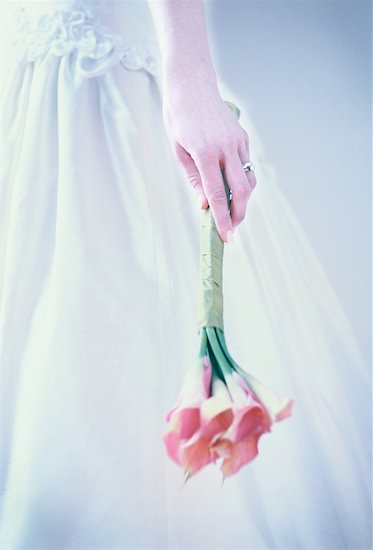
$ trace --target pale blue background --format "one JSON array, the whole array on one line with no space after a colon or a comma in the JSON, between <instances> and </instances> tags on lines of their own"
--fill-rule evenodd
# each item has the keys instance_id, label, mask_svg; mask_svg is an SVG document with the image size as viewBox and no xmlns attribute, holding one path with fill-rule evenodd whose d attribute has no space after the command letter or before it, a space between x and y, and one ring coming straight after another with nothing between
<instances>
[{"instance_id":1,"label":"pale blue background","mask_svg":"<svg viewBox=\"0 0 373 550\"><path fill-rule=\"evenodd\" d=\"M318 254L352 324L367 360L371 363L371 101L372 4L365 0L206 0L206 12L212 57L220 78L242 98L247 97L251 117L288 200L302 222L306 232Z\"/></svg>"}]
</instances>

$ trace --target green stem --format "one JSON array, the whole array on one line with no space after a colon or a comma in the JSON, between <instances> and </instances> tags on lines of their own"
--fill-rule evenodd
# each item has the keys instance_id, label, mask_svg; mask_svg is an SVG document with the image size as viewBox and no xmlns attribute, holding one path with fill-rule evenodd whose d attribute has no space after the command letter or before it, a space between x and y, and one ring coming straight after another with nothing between
<instances>
[{"instance_id":1,"label":"green stem","mask_svg":"<svg viewBox=\"0 0 373 550\"><path fill-rule=\"evenodd\" d=\"M215 328L211 327L206 327L206 333L213 352L218 362L220 367L224 374L229 374L232 372L231 367L228 361L221 348L220 343L217 337L217 332Z\"/></svg>"},{"instance_id":2,"label":"green stem","mask_svg":"<svg viewBox=\"0 0 373 550\"><path fill-rule=\"evenodd\" d=\"M230 367L236 370L240 369L240 367L235 361L228 351L227 345L225 339L225 335L223 331L217 330L216 332L219 343L222 349L225 356Z\"/></svg>"}]
</instances>

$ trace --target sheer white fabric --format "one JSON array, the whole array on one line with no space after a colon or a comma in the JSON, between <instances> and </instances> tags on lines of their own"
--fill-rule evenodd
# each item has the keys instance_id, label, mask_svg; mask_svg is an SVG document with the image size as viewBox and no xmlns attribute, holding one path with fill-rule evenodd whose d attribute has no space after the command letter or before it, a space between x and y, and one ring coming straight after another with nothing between
<instances>
[{"instance_id":1,"label":"sheer white fabric","mask_svg":"<svg viewBox=\"0 0 373 550\"><path fill-rule=\"evenodd\" d=\"M22 3L6 2L8 62L1 88L3 162L0 167L0 240L1 514L0 547L5 550L66 549L269 549L370 549L370 465L369 461L370 375L350 327L319 262L282 193L246 108L221 81L222 97L243 109L240 121L249 133L258 182L233 245L224 246L224 329L229 349L237 362L277 394L295 397L293 416L260 440L258 457L221 486L221 472L211 464L183 486L183 471L167 457L162 439L166 412L174 405L185 371L198 352L197 317L199 242L199 212L195 195L172 155L162 122L159 53L147 2L23 2L23 18L9 16Z\"/></svg>"}]
</instances>

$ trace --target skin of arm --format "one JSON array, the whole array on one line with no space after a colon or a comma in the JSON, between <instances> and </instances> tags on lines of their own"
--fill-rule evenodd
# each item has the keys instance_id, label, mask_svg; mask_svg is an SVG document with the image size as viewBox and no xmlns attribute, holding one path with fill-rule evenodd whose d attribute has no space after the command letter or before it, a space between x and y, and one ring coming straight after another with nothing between
<instances>
[{"instance_id":1,"label":"skin of arm","mask_svg":"<svg viewBox=\"0 0 373 550\"><path fill-rule=\"evenodd\" d=\"M166 131L175 157L185 170L189 181L200 199L202 208L211 207L218 231L223 241L230 242L232 237L227 234L244 220L248 200L256 184L255 174L251 171L245 172L241 166L245 161L250 160L249 147L249 136L239 123L237 118L221 97L218 89L216 73L211 59L207 31L204 0L147 0L153 18L161 52L162 62L163 101L162 112ZM221 170L224 170L232 194L231 209L228 209Z\"/></svg>"}]
</instances>

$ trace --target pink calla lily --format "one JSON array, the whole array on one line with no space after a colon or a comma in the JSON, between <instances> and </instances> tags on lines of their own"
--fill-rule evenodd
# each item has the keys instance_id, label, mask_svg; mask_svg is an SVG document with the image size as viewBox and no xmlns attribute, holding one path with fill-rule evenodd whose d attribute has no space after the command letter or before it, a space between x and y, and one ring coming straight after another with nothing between
<instances>
[{"instance_id":1,"label":"pink calla lily","mask_svg":"<svg viewBox=\"0 0 373 550\"><path fill-rule=\"evenodd\" d=\"M168 454L172 460L184 468L186 480L211 463L216 463L217 459L222 459L220 467L224 478L232 475L258 455L258 441L263 434L271 431L272 424L291 415L293 399L279 397L263 385L259 380L242 369L231 359L226 349L224 340L220 340L221 349L217 347L217 331L206 328L211 346L187 372L176 405L165 415L168 424L164 440ZM202 341L206 345L207 339Z\"/></svg>"},{"instance_id":2,"label":"pink calla lily","mask_svg":"<svg viewBox=\"0 0 373 550\"><path fill-rule=\"evenodd\" d=\"M182 443L190 439L200 426L200 406L209 395L209 390L212 374L211 369L211 365L202 358L191 366L187 372L176 405L166 414L166 420L168 423L166 433L163 438L168 454L177 464L182 465L182 459L180 449Z\"/></svg>"},{"instance_id":3,"label":"pink calla lily","mask_svg":"<svg viewBox=\"0 0 373 550\"><path fill-rule=\"evenodd\" d=\"M211 446L218 436L226 431L234 420L234 414L231 401L225 384L217 378L213 378L212 385L212 395L201 404L200 411L200 426L191 439L182 445L181 450L186 475L190 477L198 471L204 466L215 461L215 455L211 451ZM208 362L208 358L204 360Z\"/></svg>"},{"instance_id":4,"label":"pink calla lily","mask_svg":"<svg viewBox=\"0 0 373 550\"><path fill-rule=\"evenodd\" d=\"M233 371L232 375L238 383L244 390L248 394L254 395L258 401L262 403L269 415L272 422L283 420L291 416L294 399L284 397L280 397L274 393L261 383L257 378L245 371L244 371L238 367L239 371Z\"/></svg>"},{"instance_id":5,"label":"pink calla lily","mask_svg":"<svg viewBox=\"0 0 373 550\"><path fill-rule=\"evenodd\" d=\"M273 422L286 418L291 414L293 400L279 397L269 390L254 377L237 366L233 367L221 356L219 366L214 369L208 355L204 355L187 373L176 406L167 414L168 428L164 439L169 456L179 465L184 468L187 479L194 475L204 467L223 458L220 468L225 478L232 475L258 455L258 442L263 433L270 432Z\"/></svg>"},{"instance_id":6,"label":"pink calla lily","mask_svg":"<svg viewBox=\"0 0 373 550\"><path fill-rule=\"evenodd\" d=\"M168 426L164 439L169 456L178 464L184 466L186 473L189 477L214 460L214 456L210 450L211 442L219 435L225 432L233 421L232 403L225 385L221 380L214 378L211 385L213 393L210 397L206 394L206 398L202 400L202 395L198 406L182 408L182 404L187 402L187 397L181 393L177 405L167 414ZM202 385L205 391L210 384L211 376L211 364L206 355L203 359L204 370L200 369L199 374L202 379ZM183 384L184 389L190 388L190 384ZM196 386L200 385L196 379ZM189 395L196 395L192 391Z\"/></svg>"}]
</instances>

